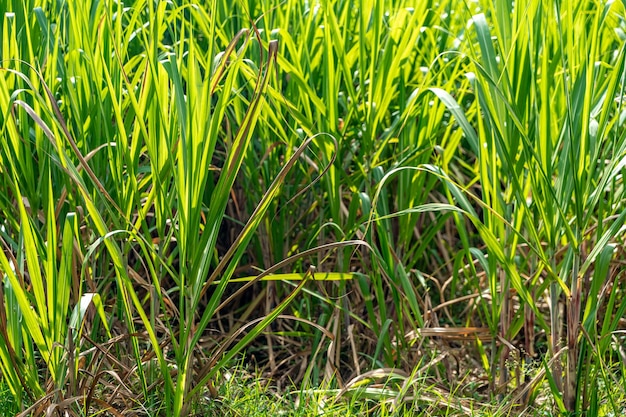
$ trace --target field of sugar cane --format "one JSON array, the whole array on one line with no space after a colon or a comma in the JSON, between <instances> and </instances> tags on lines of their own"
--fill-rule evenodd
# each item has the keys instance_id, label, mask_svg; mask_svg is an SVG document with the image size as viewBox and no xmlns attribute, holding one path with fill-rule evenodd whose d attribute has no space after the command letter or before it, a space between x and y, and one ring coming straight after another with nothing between
<instances>
[{"instance_id":1,"label":"field of sugar cane","mask_svg":"<svg viewBox=\"0 0 626 417\"><path fill-rule=\"evenodd\" d=\"M0 0L0 414L27 416L355 415L392 416L618 415L626 411L626 205L626 2L597 0L458 1L358 0L169 0Z\"/></svg>"}]
</instances>

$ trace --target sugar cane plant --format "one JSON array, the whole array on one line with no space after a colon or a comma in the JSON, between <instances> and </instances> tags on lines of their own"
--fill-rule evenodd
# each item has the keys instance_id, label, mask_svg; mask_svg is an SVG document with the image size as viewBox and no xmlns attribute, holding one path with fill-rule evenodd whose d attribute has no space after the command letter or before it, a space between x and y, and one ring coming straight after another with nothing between
<instances>
[{"instance_id":1,"label":"sugar cane plant","mask_svg":"<svg viewBox=\"0 0 626 417\"><path fill-rule=\"evenodd\" d=\"M0 277L0 377L26 414L67 412L85 416L102 409L114 414L185 415L218 405L221 386L212 383L232 360L242 354L282 391L287 383L296 383L300 404L312 404L309 388L315 387L315 413L325 412L342 403L380 412L471 415L474 406L489 414L532 413L533 408L566 413L618 414L626 383L624 245L626 140L624 98L626 22L625 1L571 0L486 1L322 0L249 1L123 0L69 2L0 0Z\"/></svg>"}]
</instances>

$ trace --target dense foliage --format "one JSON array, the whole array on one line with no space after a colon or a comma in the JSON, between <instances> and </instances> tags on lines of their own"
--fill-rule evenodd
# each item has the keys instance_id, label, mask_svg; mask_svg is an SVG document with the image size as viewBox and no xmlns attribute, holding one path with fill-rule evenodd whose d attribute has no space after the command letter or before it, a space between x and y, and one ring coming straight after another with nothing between
<instances>
[{"instance_id":1,"label":"dense foliage","mask_svg":"<svg viewBox=\"0 0 626 417\"><path fill-rule=\"evenodd\" d=\"M454 414L563 412L618 415L626 396L626 293L624 234L626 214L625 2L590 0L471 1L331 0L94 1L0 0L0 273L0 376L17 409L36 415L48 413L179 416L214 411L227 370L242 356L246 368L284 393L298 386L302 402L314 401L320 414L339 405L374 407L379 413Z\"/></svg>"}]
</instances>

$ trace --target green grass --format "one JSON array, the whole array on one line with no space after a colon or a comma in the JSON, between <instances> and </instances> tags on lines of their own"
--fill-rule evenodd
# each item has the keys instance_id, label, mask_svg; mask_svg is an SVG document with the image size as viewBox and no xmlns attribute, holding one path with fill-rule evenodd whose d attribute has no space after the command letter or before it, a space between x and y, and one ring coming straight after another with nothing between
<instances>
[{"instance_id":1,"label":"green grass","mask_svg":"<svg viewBox=\"0 0 626 417\"><path fill-rule=\"evenodd\" d=\"M625 2L533 0L524 2L367 0L160 2L150 0L61 2L0 1L0 273L0 375L18 410L36 414L48 409L90 416L98 410L141 415L187 416L202 409L263 414L405 415L409 412L454 415L617 415L623 408L626 365L623 343L626 320L624 253L626 142L625 76L626 6ZM243 355L260 374L259 381L231 361Z\"/></svg>"},{"instance_id":2,"label":"green grass","mask_svg":"<svg viewBox=\"0 0 626 417\"><path fill-rule=\"evenodd\" d=\"M16 415L19 411L19 407L16 401L15 402L15 397L6 383L2 382L0 385L0 413L3 415Z\"/></svg>"},{"instance_id":3,"label":"green grass","mask_svg":"<svg viewBox=\"0 0 626 417\"><path fill-rule=\"evenodd\" d=\"M218 391L217 399L209 399L204 404L201 400L196 413L203 415L254 416L261 415L308 416L354 416L367 415L385 417L398 416L459 415L503 415L495 405L483 404L479 414L474 414L466 405L470 402L466 399L445 400L445 393L437 391L436 387L422 386L403 391L398 383L398 375L390 377L383 372L378 372L378 378L373 372L374 378L369 380L364 379L345 390L328 387L320 387L310 390L300 390L294 386L279 388L272 385L272 380L268 381L258 372L252 374L240 364L221 374L219 378L223 381Z\"/></svg>"}]
</instances>

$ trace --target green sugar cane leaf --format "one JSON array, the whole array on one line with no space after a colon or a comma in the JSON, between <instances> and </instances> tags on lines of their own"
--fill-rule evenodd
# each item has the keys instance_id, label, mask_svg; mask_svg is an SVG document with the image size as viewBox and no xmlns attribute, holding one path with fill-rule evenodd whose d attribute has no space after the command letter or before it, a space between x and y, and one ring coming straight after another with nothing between
<instances>
[{"instance_id":1,"label":"green sugar cane leaf","mask_svg":"<svg viewBox=\"0 0 626 417\"><path fill-rule=\"evenodd\" d=\"M542 359L542 364L544 368L546 377L549 383L550 390L552 394L552 397L556 404L561 415L567 415L567 410L563 401L563 395L556 382L555 377L552 372L551 366L551 362L554 361L554 357L549 363ZM560 356L566 349L562 349L554 356L556 357ZM561 378L561 376L558 377Z\"/></svg>"},{"instance_id":2,"label":"green sugar cane leaf","mask_svg":"<svg viewBox=\"0 0 626 417\"><path fill-rule=\"evenodd\" d=\"M18 188L18 203L20 215L22 242L29 274L34 298L34 305L30 304L24 304L24 300L27 296L25 290L21 288L20 289L24 297L20 303L20 307L27 322L29 332L33 338L45 361L49 361L49 356L52 345L52 341L50 338L50 325L48 314L47 299L45 293L45 280L40 268L40 254L38 249L39 245L38 239L32 226L30 216L27 214L23 199L19 193ZM38 323L31 328L30 326L34 324L33 319ZM23 311L27 307L27 311Z\"/></svg>"},{"instance_id":3,"label":"green sugar cane leaf","mask_svg":"<svg viewBox=\"0 0 626 417\"><path fill-rule=\"evenodd\" d=\"M499 76L498 63L497 64L498 59L495 50L494 50L488 23L484 14L480 13L472 17L472 22L476 30L479 46L482 53L482 59L486 64L486 71L493 80L498 80Z\"/></svg>"},{"instance_id":4,"label":"green sugar cane leaf","mask_svg":"<svg viewBox=\"0 0 626 417\"><path fill-rule=\"evenodd\" d=\"M483 270L489 275L489 265L487 261L487 257L486 256L480 249L473 247L469 249L469 253L477 260Z\"/></svg>"},{"instance_id":5,"label":"green sugar cane leaf","mask_svg":"<svg viewBox=\"0 0 626 417\"><path fill-rule=\"evenodd\" d=\"M49 339L52 343L60 341L57 337L57 331L62 331L61 324L64 321L65 313L61 313L60 307L57 303L56 293L62 286L67 290L68 286L64 283L59 281L57 266L57 251L58 247L57 230L57 224L54 206L54 198L48 198L46 210L46 227L45 256L42 260L42 270L45 271L45 288L46 302L45 306L49 329ZM49 170L46 180L48 184L48 195L53 196L50 172ZM57 360L53 357L51 363ZM51 347L53 354L55 349ZM56 352L60 353L57 347Z\"/></svg>"},{"instance_id":6,"label":"green sugar cane leaf","mask_svg":"<svg viewBox=\"0 0 626 417\"><path fill-rule=\"evenodd\" d=\"M600 354L604 353L613 342L612 337L607 336L619 332L625 332L617 330L620 322L626 313L626 300L622 295L620 286L613 284L606 306L606 312L613 312L613 314L606 314L602 322L601 331L600 335L604 335L601 339L599 345L599 350Z\"/></svg>"},{"instance_id":7,"label":"green sugar cane leaf","mask_svg":"<svg viewBox=\"0 0 626 417\"><path fill-rule=\"evenodd\" d=\"M377 367L378 359L383 349L387 350L389 348L386 345L390 344L391 337L390 336L391 331L390 330L394 320L386 319L380 329L380 333L379 333L375 351L374 355L372 358L372 367Z\"/></svg>"},{"instance_id":8,"label":"green sugar cane leaf","mask_svg":"<svg viewBox=\"0 0 626 417\"><path fill-rule=\"evenodd\" d=\"M449 93L442 89L438 88L429 88L428 90L437 96L446 107L454 116L457 122L460 126L468 141L471 148L475 155L479 155L479 144L480 142L474 129L468 121L463 110L453 97Z\"/></svg>"},{"instance_id":9,"label":"green sugar cane leaf","mask_svg":"<svg viewBox=\"0 0 626 417\"><path fill-rule=\"evenodd\" d=\"M313 277L308 279L315 281L339 281L352 280L354 277L352 273L323 272L319 272ZM305 273L281 273L279 274L273 274L262 277L257 281L300 281L307 278ZM249 277L232 278L226 281L230 284L235 283L249 282L257 279L257 276L247 276ZM212 283L214 285L220 285L221 279Z\"/></svg>"},{"instance_id":10,"label":"green sugar cane leaf","mask_svg":"<svg viewBox=\"0 0 626 417\"><path fill-rule=\"evenodd\" d=\"M3 273L0 285L0 331L0 372L16 399L21 400L24 388L31 400L42 395L44 391L40 385L38 380L37 369L32 372L27 372L28 367L24 366L23 342L30 343L30 339L24 339L22 314L11 283L7 275Z\"/></svg>"},{"instance_id":11,"label":"green sugar cane leaf","mask_svg":"<svg viewBox=\"0 0 626 417\"><path fill-rule=\"evenodd\" d=\"M596 242L594 247L585 260L580 269L580 273L584 275L591 266L595 263L597 259L609 244L610 241L616 237L619 233L623 231L626 220L626 209L613 220L611 225Z\"/></svg>"},{"instance_id":12,"label":"green sugar cane leaf","mask_svg":"<svg viewBox=\"0 0 626 417\"><path fill-rule=\"evenodd\" d=\"M53 301L55 305L54 317L56 330L55 338L60 341L62 336L65 334L65 329L69 307L73 263L74 243L74 237L78 232L78 225L76 213L71 212L67 214L64 224L62 240L61 259L59 269L58 278L54 292L56 296Z\"/></svg>"},{"instance_id":13,"label":"green sugar cane leaf","mask_svg":"<svg viewBox=\"0 0 626 417\"><path fill-rule=\"evenodd\" d=\"M413 314L410 321L414 327L424 327L424 321L421 310L419 306L417 292L413 283L403 266L399 265L396 269L396 277L399 278L402 289L402 294L406 299Z\"/></svg>"},{"instance_id":14,"label":"green sugar cane leaf","mask_svg":"<svg viewBox=\"0 0 626 417\"><path fill-rule=\"evenodd\" d=\"M586 303L582 319L583 325L588 333L591 335L595 333L593 330L596 326L598 305L598 296L602 285L606 283L611 261L614 255L615 245L609 244L603 247L594 263L594 270L590 284L589 293L586 297Z\"/></svg>"},{"instance_id":15,"label":"green sugar cane leaf","mask_svg":"<svg viewBox=\"0 0 626 417\"><path fill-rule=\"evenodd\" d=\"M48 351L41 325L41 321L33 307L29 296L22 285L21 281L17 278L13 263L9 261L3 251L0 251L0 266L9 282L17 303L18 308L28 333L38 347L42 347L42 356L47 359L48 357Z\"/></svg>"},{"instance_id":16,"label":"green sugar cane leaf","mask_svg":"<svg viewBox=\"0 0 626 417\"><path fill-rule=\"evenodd\" d=\"M183 152L183 162L184 166L189 166L190 162L186 160L189 157L188 152L191 153L191 148L187 143L188 138L187 129L187 114L186 97L183 85L183 81L178 69L178 64L176 61L176 56L173 52L169 54L169 59L161 62L174 86L174 94L175 100L179 123L181 130L181 141L182 149L189 150L187 152Z\"/></svg>"}]
</instances>

